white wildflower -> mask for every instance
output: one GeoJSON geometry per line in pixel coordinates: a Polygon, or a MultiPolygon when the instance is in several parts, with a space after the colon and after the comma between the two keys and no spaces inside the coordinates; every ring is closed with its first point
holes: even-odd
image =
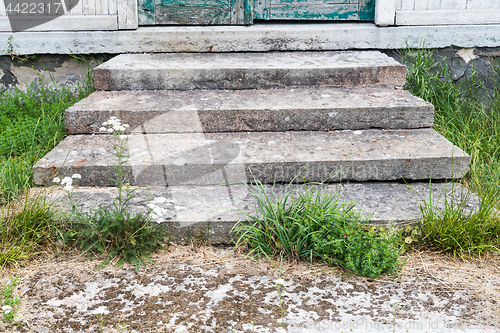
{"type": "Polygon", "coordinates": [[[129,126],[128,124],[123,124],[122,126],[126,128],[130,127],[129,126]]]}
{"type": "Polygon", "coordinates": [[[280,278],[280,279],[275,280],[274,283],[278,285],[284,285],[285,283],[285,281],[284,280],[280,278]]]}
{"type": "Polygon", "coordinates": [[[71,177],[66,177],[61,180],[61,185],[72,185],[73,183],[73,181],[71,177]]]}
{"type": "Polygon", "coordinates": [[[127,135],[121,135],[118,137],[122,140],[123,140],[127,139],[127,135]]]}
{"type": "Polygon", "coordinates": [[[52,182],[56,183],[60,183],[61,181],[62,180],[58,177],[54,177],[52,181],[52,182]]]}
{"type": "Polygon", "coordinates": [[[114,132],[113,128],[108,128],[110,129],[107,129],[108,134],[109,133],[113,133],[114,132]]]}
{"type": "Polygon", "coordinates": [[[72,175],[72,178],[75,179],[81,179],[82,176],[80,174],[76,173],[72,175]]]}
{"type": "Polygon", "coordinates": [[[1,306],[3,307],[1,308],[4,313],[5,314],[9,314],[12,310],[13,308],[12,307],[8,305],[3,305],[5,306],[1,306]]]}
{"type": "Polygon", "coordinates": [[[66,185],[63,189],[66,191],[71,191],[73,188],[73,186],[71,185],[66,185]]]}
{"type": "Polygon", "coordinates": [[[102,132],[106,132],[107,131],[106,127],[100,127],[99,131],[102,132]]]}
{"type": "Polygon", "coordinates": [[[121,132],[125,131],[125,127],[121,126],[122,125],[116,125],[118,126],[114,126],[114,130],[121,132]]]}

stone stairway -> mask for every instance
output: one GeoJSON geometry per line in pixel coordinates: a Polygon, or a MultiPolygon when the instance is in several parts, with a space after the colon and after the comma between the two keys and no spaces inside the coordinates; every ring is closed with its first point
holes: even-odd
{"type": "MultiPolygon", "coordinates": [[[[49,184],[54,176],[78,173],[82,175],[76,197],[85,209],[99,203],[110,204],[115,193],[114,184],[116,158],[112,154],[112,146],[98,130],[112,115],[129,124],[127,150],[130,157],[124,169],[130,185],[143,187],[132,202],[132,209],[140,211],[149,203],[157,204],[162,213],[157,222],[169,222],[180,236],[188,228],[206,226],[212,242],[230,241],[229,229],[247,213],[252,213],[256,201],[247,185],[255,180],[262,182],[269,191],[277,195],[286,185],[271,185],[292,182],[330,182],[323,188],[328,192],[339,191],[341,197],[363,204],[361,208],[373,223],[413,223],[419,219],[420,196],[429,196],[429,180],[450,180],[464,175],[468,171],[469,156],[432,129],[433,106],[401,89],[405,83],[406,67],[377,51],[359,52],[326,52],[199,54],[152,54],[120,55],[95,68],[95,92],[66,111],[66,128],[70,135],[33,167],[35,184],[49,184]],[[409,187],[402,180],[412,183],[409,187]]],[[[447,184],[438,183],[430,191],[437,196],[447,184]]]]}

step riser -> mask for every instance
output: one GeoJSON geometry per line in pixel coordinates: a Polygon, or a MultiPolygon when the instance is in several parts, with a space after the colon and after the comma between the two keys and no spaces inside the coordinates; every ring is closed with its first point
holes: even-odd
{"type": "Polygon", "coordinates": [[[395,73],[393,69],[377,68],[357,68],[353,69],[325,69],[320,72],[314,69],[304,69],[291,72],[287,70],[265,70],[267,71],[234,70],[230,72],[206,71],[200,72],[199,70],[189,71],[159,70],[150,72],[124,69],[111,72],[107,70],[95,70],[95,86],[96,90],[116,91],[121,90],[183,90],[206,89],[271,89],[291,87],[318,86],[347,87],[354,87],[374,85],[401,86],[401,82],[405,82],[405,69],[395,73]]]}
{"type": "MultiPolygon", "coordinates": [[[[251,182],[254,177],[262,183],[287,182],[300,174],[298,181],[314,182],[347,180],[364,181],[368,180],[425,179],[450,179],[462,176],[467,172],[468,156],[430,128],[403,131],[389,131],[371,130],[365,131],[303,132],[192,134],[166,134],[130,135],[128,143],[129,164],[124,167],[131,185],[147,186],[196,185],[219,184],[239,182],[251,182]]],[[[109,186],[116,185],[107,179],[115,177],[114,165],[118,162],[112,154],[112,146],[104,135],[91,136],[69,136],[34,166],[34,179],[37,185],[51,180],[57,169],[57,175],[78,173],[83,175],[80,185],[109,186]]]]}
{"type": "MultiPolygon", "coordinates": [[[[468,160],[455,161],[453,166],[451,160],[443,158],[420,160],[361,161],[354,162],[350,161],[333,163],[289,163],[285,165],[281,164],[241,164],[221,165],[209,165],[186,167],[175,167],[168,165],[155,165],[139,168],[125,166],[122,171],[127,175],[126,180],[131,186],[151,186],[210,185],[222,185],[228,183],[251,183],[256,180],[264,184],[296,182],[323,182],[360,181],[422,180],[433,179],[452,179],[461,177],[467,168],[468,160]]],[[[57,175],[70,175],[77,173],[82,174],[82,179],[77,183],[82,186],[99,186],[104,187],[117,186],[111,178],[116,179],[116,172],[110,167],[81,167],[59,168],[50,170],[34,168],[35,181],[36,185],[48,185],[54,174],[55,169],[57,175]]]]}
{"type": "Polygon", "coordinates": [[[130,125],[128,132],[151,133],[224,132],[257,131],[269,132],[280,131],[326,131],[336,129],[359,129],[380,128],[389,129],[430,127],[433,123],[434,112],[429,104],[405,91],[393,90],[360,90],[313,88],[292,90],[199,91],[139,92],[132,91],[112,92],[97,92],[66,110],[65,119],[67,133],[75,134],[82,133],[88,134],[99,133],[99,129],[110,116],[115,116],[130,125]]]}
{"type": "MultiPolygon", "coordinates": [[[[238,221],[248,219],[245,213],[255,215],[254,207],[257,203],[253,191],[258,193],[259,189],[254,187],[251,189],[244,185],[221,186],[154,188],[150,190],[140,189],[134,192],[135,197],[129,202],[132,213],[145,213],[147,204],[151,203],[162,210],[162,214],[154,221],[172,229],[177,241],[185,241],[189,233],[204,233],[213,244],[233,242],[231,229],[238,221]]],[[[368,218],[370,223],[386,225],[392,222],[400,225],[417,224],[421,218],[420,204],[430,201],[429,193],[431,193],[434,204],[439,197],[439,207],[443,209],[443,201],[454,188],[456,198],[460,198],[461,194],[468,193],[467,190],[456,184],[441,183],[432,185],[429,192],[429,183],[412,183],[408,184],[388,183],[352,183],[348,184],[332,184],[322,187],[310,185],[325,194],[334,195],[343,202],[365,203],[355,208],[368,218]]],[[[85,212],[101,204],[106,207],[111,207],[113,199],[118,194],[115,188],[76,188],[73,198],[85,212]]],[[[274,191],[271,185],[264,185],[265,193],[271,198],[281,198],[287,186],[274,185],[274,191]]],[[[61,203],[68,202],[63,193],[55,191],[53,195],[59,195],[61,203]]],[[[293,186],[288,189],[302,194],[304,189],[293,186]]],[[[471,203],[478,199],[471,196],[471,203]]],[[[67,205],[62,208],[71,209],[67,205]]],[[[474,207],[473,203],[468,207],[474,207]]]]}
{"type": "Polygon", "coordinates": [[[95,86],[97,90],[160,90],[177,89],[181,90],[202,89],[263,89],[308,86],[321,86],[350,87],[374,85],[404,86],[406,78],[406,68],[381,52],[316,52],[252,54],[188,54],[120,55],[95,68],[94,73],[95,86]]]}

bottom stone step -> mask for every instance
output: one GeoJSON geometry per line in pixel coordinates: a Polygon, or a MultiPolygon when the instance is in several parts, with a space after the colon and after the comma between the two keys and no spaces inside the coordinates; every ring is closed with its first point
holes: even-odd
{"type": "MultiPolygon", "coordinates": [[[[280,198],[286,190],[290,190],[297,194],[305,190],[305,185],[265,185],[261,187],[239,184],[224,186],[176,186],[167,188],[137,189],[134,193],[136,197],[130,201],[131,212],[145,212],[148,204],[153,206],[159,215],[154,222],[167,224],[171,228],[177,241],[186,242],[190,234],[202,233],[212,244],[233,242],[231,230],[238,221],[247,219],[245,214],[254,214],[257,202],[254,192],[258,193],[262,189],[274,199],[280,198]]],[[[340,201],[357,203],[356,209],[360,210],[372,224],[387,224],[393,220],[399,226],[418,223],[421,218],[420,205],[435,201],[442,209],[445,198],[458,198],[465,193],[470,193],[463,187],[455,183],[433,183],[429,192],[429,183],[417,182],[407,184],[391,182],[378,182],[374,183],[346,183],[322,185],[308,185],[329,194],[335,194],[340,201]]],[[[88,212],[91,208],[101,204],[106,207],[111,207],[114,198],[117,194],[116,188],[90,188],[80,187],[75,189],[73,199],[82,210],[88,212]]],[[[61,190],[55,190],[52,195],[58,195],[64,209],[69,209],[68,199],[61,190]]],[[[468,203],[470,207],[474,207],[475,198],[468,203]]]]}

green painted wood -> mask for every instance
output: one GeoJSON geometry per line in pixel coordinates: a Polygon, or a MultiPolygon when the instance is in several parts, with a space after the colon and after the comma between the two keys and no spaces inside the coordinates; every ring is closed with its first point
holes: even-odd
{"type": "Polygon", "coordinates": [[[357,20],[359,16],[359,4],[339,3],[333,3],[330,1],[314,1],[292,0],[271,0],[270,19],[310,20],[357,20]]]}
{"type": "Polygon", "coordinates": [[[359,20],[364,21],[372,21],[374,20],[375,12],[375,0],[360,0],[359,20]]]}
{"type": "Polygon", "coordinates": [[[154,1],[150,0],[138,0],[138,15],[139,25],[154,25],[155,23],[155,5],[154,1]]]}
{"type": "Polygon", "coordinates": [[[155,11],[155,16],[156,24],[198,25],[211,24],[215,25],[226,24],[231,24],[231,0],[156,0],[155,11]]]}
{"type": "Polygon", "coordinates": [[[374,19],[375,0],[138,0],[139,25],[169,24],[178,25],[246,25],[254,23],[252,19],[273,20],[358,20],[369,21],[374,19]]]}
{"type": "Polygon", "coordinates": [[[270,18],[270,12],[271,0],[255,0],[254,7],[254,18],[256,19],[269,20],[270,18]]]}

